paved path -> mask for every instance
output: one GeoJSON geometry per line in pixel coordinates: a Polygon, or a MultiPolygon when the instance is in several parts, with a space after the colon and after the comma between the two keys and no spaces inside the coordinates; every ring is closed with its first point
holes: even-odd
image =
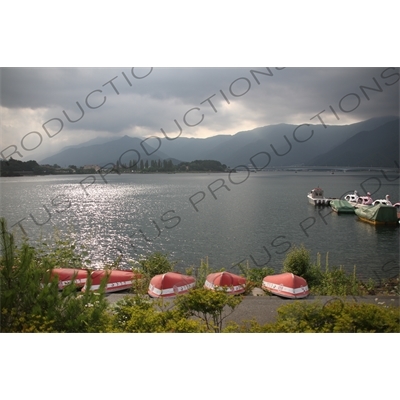
{"type": "MultiPolygon", "coordinates": [[[[313,302],[318,301],[324,304],[328,301],[339,297],[331,296],[309,296],[305,299],[297,300],[285,299],[274,296],[245,296],[243,300],[230,316],[224,321],[226,322],[233,321],[239,324],[245,321],[248,321],[254,319],[260,324],[264,324],[274,322],[277,316],[277,309],[284,305],[292,303],[295,301],[308,302],[313,302]]],[[[388,296],[379,295],[375,296],[358,296],[356,297],[348,296],[345,301],[354,302],[363,302],[373,304],[378,304],[383,306],[392,305],[399,307],[399,296],[388,296]]],[[[124,293],[115,293],[107,295],[107,298],[110,303],[114,303],[130,294],[124,293]]]]}

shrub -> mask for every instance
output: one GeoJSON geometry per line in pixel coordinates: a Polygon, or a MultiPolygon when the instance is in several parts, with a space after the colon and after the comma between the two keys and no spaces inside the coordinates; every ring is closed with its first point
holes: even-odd
{"type": "Polygon", "coordinates": [[[157,275],[162,274],[173,271],[174,263],[170,262],[168,258],[167,254],[163,254],[159,252],[156,252],[141,260],[140,258],[138,268],[143,274],[147,276],[151,279],[153,277],[157,275]]]}
{"type": "Polygon", "coordinates": [[[292,273],[295,275],[300,276],[307,280],[308,283],[311,284],[311,282],[317,278],[317,270],[312,267],[310,255],[309,251],[302,245],[300,246],[294,246],[287,254],[283,263],[283,267],[282,271],[292,273]]]}
{"type": "Polygon", "coordinates": [[[195,317],[205,322],[208,331],[217,332],[221,332],[222,330],[223,321],[227,318],[242,301],[242,297],[238,296],[233,296],[222,290],[214,291],[203,288],[191,289],[188,293],[176,297],[176,303],[178,310],[188,317],[195,317]]]}
{"type": "MultiPolygon", "coordinates": [[[[205,332],[205,325],[197,321],[187,319],[185,314],[178,309],[174,308],[165,309],[165,305],[162,299],[158,300],[152,300],[137,296],[131,298],[127,297],[121,301],[117,302],[113,309],[111,321],[108,331],[113,332],[148,333],[160,333],[164,332],[177,333],[196,333],[205,332]]],[[[165,304],[172,305],[169,302],[165,304]]]]}
{"type": "Polygon", "coordinates": [[[321,272],[319,278],[311,288],[311,292],[314,294],[329,296],[363,295],[367,291],[365,286],[356,278],[355,274],[351,275],[348,274],[340,268],[333,267],[331,270],[326,270],[325,272],[321,272]]]}
{"type": "Polygon", "coordinates": [[[384,307],[375,304],[343,302],[341,299],[334,299],[324,304],[317,302],[312,303],[299,301],[283,306],[278,309],[278,318],[276,323],[264,327],[266,331],[280,333],[298,333],[302,332],[329,333],[339,332],[346,333],[367,333],[378,332],[376,333],[400,332],[400,316],[398,307],[384,307]]]}
{"type": "Polygon", "coordinates": [[[173,271],[175,263],[169,261],[168,256],[159,252],[156,252],[141,260],[133,265],[133,270],[136,271],[142,275],[142,279],[136,280],[133,286],[134,293],[142,294],[146,294],[147,292],[150,281],[154,276],[162,274],[173,271]]]}
{"type": "MultiPolygon", "coordinates": [[[[273,268],[269,267],[258,268],[250,267],[248,263],[244,265],[240,263],[238,266],[241,273],[246,279],[246,289],[245,294],[249,294],[253,288],[262,286],[262,283],[265,276],[275,274],[275,270],[273,268]]],[[[265,293],[270,294],[270,291],[265,293]]]]}
{"type": "Polygon", "coordinates": [[[186,269],[186,274],[192,276],[196,279],[196,288],[203,288],[204,285],[206,280],[207,276],[212,273],[224,271],[224,269],[214,269],[209,266],[208,258],[204,259],[206,260],[201,259],[200,266],[198,267],[193,266],[191,267],[186,269]]]}
{"type": "Polygon", "coordinates": [[[25,242],[19,249],[15,246],[13,236],[7,232],[6,221],[0,218],[0,237],[1,247],[0,274],[1,332],[97,332],[102,330],[107,319],[105,312],[107,305],[104,294],[88,291],[83,295],[77,292],[73,282],[60,293],[58,289],[58,279],[51,279],[51,271],[54,266],[50,263],[48,258],[42,258],[25,242]]]}

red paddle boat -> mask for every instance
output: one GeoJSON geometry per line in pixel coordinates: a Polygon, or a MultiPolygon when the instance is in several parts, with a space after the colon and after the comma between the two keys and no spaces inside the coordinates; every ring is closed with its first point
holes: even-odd
{"type": "Polygon", "coordinates": [[[235,295],[245,292],[246,288],[246,279],[243,277],[229,272],[223,271],[225,272],[221,272],[213,273],[208,275],[205,282],[204,287],[211,290],[217,290],[222,288],[226,289],[227,293],[235,295]]]}
{"type": "Polygon", "coordinates": [[[152,297],[158,298],[159,297],[167,297],[171,298],[177,295],[186,293],[195,286],[196,282],[194,277],[174,272],[167,272],[169,273],[161,274],[157,275],[152,278],[149,285],[148,294],[152,297]]]}
{"type": "MultiPolygon", "coordinates": [[[[132,271],[124,270],[100,270],[91,272],[91,277],[92,283],[90,289],[91,291],[95,291],[99,289],[103,279],[108,279],[105,287],[105,293],[109,293],[131,289],[133,285],[134,281],[142,278],[141,274],[132,271]]],[[[82,288],[82,292],[87,290],[87,284],[82,288]]]]}
{"type": "Polygon", "coordinates": [[[298,276],[291,273],[281,273],[283,274],[271,275],[267,276],[263,278],[262,287],[263,289],[281,297],[296,299],[303,298],[307,297],[309,294],[309,290],[307,282],[304,278],[298,276]]]}
{"type": "Polygon", "coordinates": [[[65,287],[73,282],[77,288],[81,288],[85,285],[88,275],[88,271],[83,269],[63,268],[56,268],[51,271],[51,278],[57,276],[59,281],[58,286],[59,290],[63,290],[65,287]]]}

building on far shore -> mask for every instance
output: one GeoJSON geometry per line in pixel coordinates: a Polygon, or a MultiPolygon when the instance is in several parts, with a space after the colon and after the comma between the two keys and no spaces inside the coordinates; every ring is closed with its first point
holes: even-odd
{"type": "Polygon", "coordinates": [[[85,165],[84,164],[83,169],[88,170],[94,169],[96,172],[101,169],[98,165],[85,165]]]}

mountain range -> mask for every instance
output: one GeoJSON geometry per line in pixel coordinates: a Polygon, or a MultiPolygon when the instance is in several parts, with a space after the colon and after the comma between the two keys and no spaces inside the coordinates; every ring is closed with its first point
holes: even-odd
{"type": "Polygon", "coordinates": [[[180,137],[174,140],[150,138],[149,139],[127,136],[116,138],[98,138],[82,144],[65,148],[59,153],[41,160],[40,164],[57,164],[64,167],[71,165],[81,166],[91,164],[102,166],[119,161],[128,165],[130,160],[137,163],[139,159],[148,160],[172,160],[175,165],[182,161],[205,160],[216,160],[233,168],[239,165],[247,165],[251,163],[258,167],[307,166],[348,166],[371,167],[396,167],[395,162],[399,163],[399,118],[392,116],[375,118],[348,125],[303,125],[277,124],[239,132],[233,135],[219,135],[203,139],[180,137]]]}

